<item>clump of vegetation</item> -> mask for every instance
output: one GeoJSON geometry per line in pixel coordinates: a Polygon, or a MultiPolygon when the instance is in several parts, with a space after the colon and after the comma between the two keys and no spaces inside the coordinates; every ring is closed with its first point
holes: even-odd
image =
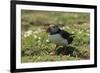
{"type": "Polygon", "coordinates": [[[21,59],[22,63],[25,62],[38,62],[51,61],[55,61],[74,60],[89,59],[90,57],[90,46],[89,48],[90,42],[90,30],[89,26],[90,16],[88,13],[76,13],[58,12],[54,12],[40,11],[22,10],[21,13],[21,25],[22,29],[21,38],[21,59]],[[73,41],[71,45],[69,45],[66,47],[59,46],[55,51],[56,52],[55,55],[51,55],[50,53],[55,50],[55,44],[49,41],[48,36],[48,34],[44,31],[46,26],[50,25],[52,24],[57,24],[66,31],[67,31],[74,34],[75,36],[73,41]]]}

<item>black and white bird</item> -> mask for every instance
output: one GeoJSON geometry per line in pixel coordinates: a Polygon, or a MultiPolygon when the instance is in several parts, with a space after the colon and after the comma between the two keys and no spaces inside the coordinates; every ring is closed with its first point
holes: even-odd
{"type": "Polygon", "coordinates": [[[48,35],[49,40],[54,43],[58,46],[67,46],[67,45],[72,43],[73,39],[73,34],[70,33],[66,31],[62,30],[56,25],[53,25],[51,26],[47,29],[48,35]]]}

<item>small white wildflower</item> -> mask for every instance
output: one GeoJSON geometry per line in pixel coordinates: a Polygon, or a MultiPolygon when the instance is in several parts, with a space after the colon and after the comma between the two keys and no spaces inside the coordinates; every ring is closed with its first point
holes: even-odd
{"type": "Polygon", "coordinates": [[[74,33],[72,30],[72,35],[74,33]]]}
{"type": "Polygon", "coordinates": [[[68,25],[66,28],[69,29],[68,25]]]}
{"type": "Polygon", "coordinates": [[[38,37],[39,41],[41,38],[42,37],[38,37]]]}
{"type": "Polygon", "coordinates": [[[83,33],[81,32],[83,31],[79,31],[79,34],[83,33]]]}
{"type": "Polygon", "coordinates": [[[43,31],[39,28],[40,29],[38,29],[32,33],[37,34],[43,31]]]}
{"type": "Polygon", "coordinates": [[[24,37],[27,37],[31,35],[32,34],[32,30],[29,30],[24,33],[24,37]]]}
{"type": "Polygon", "coordinates": [[[28,37],[28,35],[24,34],[24,37],[28,37]]]}
{"type": "Polygon", "coordinates": [[[32,34],[32,30],[30,30],[26,32],[29,36],[30,35],[32,34]]]}
{"type": "Polygon", "coordinates": [[[47,38],[46,42],[50,42],[47,38]]]}
{"type": "Polygon", "coordinates": [[[37,37],[37,35],[34,35],[35,40],[37,37]]]}

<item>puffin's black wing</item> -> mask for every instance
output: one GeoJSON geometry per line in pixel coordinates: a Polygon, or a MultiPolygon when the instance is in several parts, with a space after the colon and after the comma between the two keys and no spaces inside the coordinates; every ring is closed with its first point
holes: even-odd
{"type": "Polygon", "coordinates": [[[69,32],[62,30],[60,32],[61,36],[65,39],[68,39],[69,38],[71,34],[69,32]]]}
{"type": "Polygon", "coordinates": [[[62,37],[68,41],[68,44],[72,43],[73,39],[72,35],[74,35],[69,33],[69,32],[62,30],[61,29],[60,33],[62,37]]]}

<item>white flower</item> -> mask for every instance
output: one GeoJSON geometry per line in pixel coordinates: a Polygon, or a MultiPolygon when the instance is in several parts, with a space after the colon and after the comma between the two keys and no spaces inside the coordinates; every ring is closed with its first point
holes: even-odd
{"type": "Polygon", "coordinates": [[[68,25],[66,28],[69,29],[68,25]]]}
{"type": "Polygon", "coordinates": [[[42,37],[38,37],[39,41],[41,38],[42,37]]]}
{"type": "Polygon", "coordinates": [[[81,32],[83,31],[79,31],[79,34],[83,33],[81,32]]]}
{"type": "Polygon", "coordinates": [[[30,30],[26,32],[26,34],[31,35],[32,34],[32,30],[30,30]]]}
{"type": "Polygon", "coordinates": [[[50,42],[47,38],[46,42],[50,42]]]}
{"type": "Polygon", "coordinates": [[[24,37],[27,37],[31,35],[32,34],[32,30],[29,30],[24,33],[24,37]]]}
{"type": "Polygon", "coordinates": [[[72,35],[74,33],[72,30],[72,35]]]}
{"type": "Polygon", "coordinates": [[[40,28],[38,29],[32,33],[36,34],[42,32],[42,30],[40,28]]]}
{"type": "Polygon", "coordinates": [[[36,39],[37,37],[37,35],[32,36],[36,39]]]}
{"type": "Polygon", "coordinates": [[[28,37],[28,35],[24,34],[24,37],[28,37]]]}

